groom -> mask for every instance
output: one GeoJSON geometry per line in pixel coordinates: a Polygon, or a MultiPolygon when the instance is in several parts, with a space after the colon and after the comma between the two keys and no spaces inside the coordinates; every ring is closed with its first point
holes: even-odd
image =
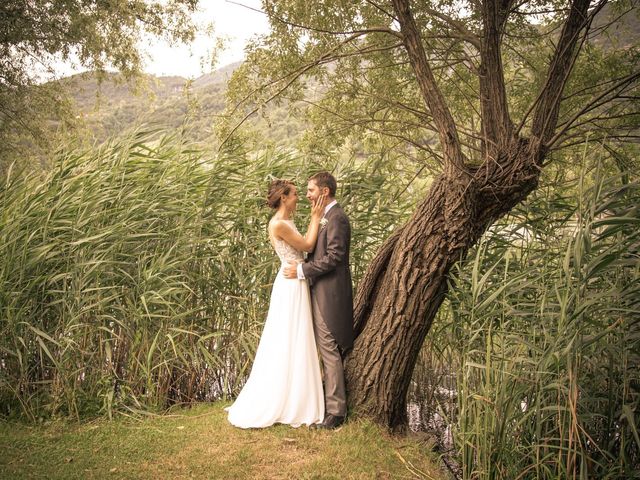
{"type": "Polygon", "coordinates": [[[353,346],[353,311],[351,273],[349,267],[349,256],[351,232],[349,219],[335,199],[337,185],[334,177],[329,172],[320,172],[309,178],[306,197],[313,204],[322,194],[326,195],[325,207],[315,248],[309,255],[305,263],[287,265],[284,273],[287,278],[309,279],[315,338],[322,359],[325,402],[325,419],[316,427],[327,429],[333,429],[343,424],[346,416],[346,395],[343,364],[343,355],[353,346]]]}

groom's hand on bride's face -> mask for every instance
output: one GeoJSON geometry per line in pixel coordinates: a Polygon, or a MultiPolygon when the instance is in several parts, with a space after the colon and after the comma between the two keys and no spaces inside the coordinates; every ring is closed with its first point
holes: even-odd
{"type": "Polygon", "coordinates": [[[294,279],[298,278],[297,277],[297,263],[288,263],[284,270],[284,274],[285,278],[294,279]]]}

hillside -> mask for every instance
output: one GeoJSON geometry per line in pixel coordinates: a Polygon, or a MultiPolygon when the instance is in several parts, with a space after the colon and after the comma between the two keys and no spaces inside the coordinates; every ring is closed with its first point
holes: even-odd
{"type": "MultiPolygon", "coordinates": [[[[77,110],[77,117],[84,129],[87,140],[98,143],[142,124],[164,129],[176,129],[188,123],[187,135],[193,140],[215,143],[213,125],[215,119],[224,109],[227,82],[240,63],[234,63],[191,81],[179,76],[164,77],[146,76],[139,84],[126,83],[119,75],[110,74],[101,83],[92,73],[84,73],[63,79],[61,83],[71,97],[77,110]]],[[[297,120],[290,117],[286,106],[269,108],[269,124],[263,119],[256,118],[250,124],[265,138],[284,144],[292,144],[303,130],[297,120]]]]}

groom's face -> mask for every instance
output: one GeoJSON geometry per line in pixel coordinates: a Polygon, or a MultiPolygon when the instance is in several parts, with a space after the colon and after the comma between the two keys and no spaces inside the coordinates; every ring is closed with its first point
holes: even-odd
{"type": "Polygon", "coordinates": [[[319,188],[315,181],[312,180],[308,182],[308,186],[307,190],[306,197],[311,203],[314,203],[320,196],[323,192],[324,189],[319,188]]]}

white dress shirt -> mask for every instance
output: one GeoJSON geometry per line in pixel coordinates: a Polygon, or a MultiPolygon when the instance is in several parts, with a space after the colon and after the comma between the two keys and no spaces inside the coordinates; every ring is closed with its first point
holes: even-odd
{"type": "MultiPolygon", "coordinates": [[[[297,264],[297,278],[301,280],[305,278],[304,273],[302,267],[302,263],[297,264]]],[[[327,205],[325,206],[324,211],[323,218],[325,217],[328,212],[333,206],[337,204],[337,200],[334,199],[334,200],[327,205]]]]}

